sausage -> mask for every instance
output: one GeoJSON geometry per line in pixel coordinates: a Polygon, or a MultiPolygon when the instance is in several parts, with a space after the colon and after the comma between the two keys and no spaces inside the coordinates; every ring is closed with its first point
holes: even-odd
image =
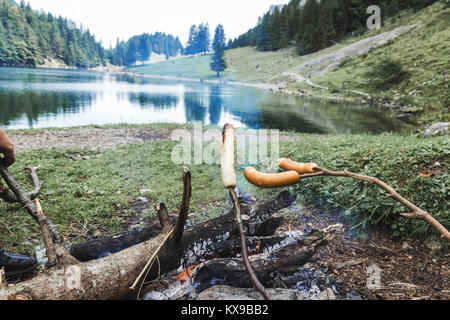
{"type": "Polygon", "coordinates": [[[315,163],[301,163],[293,161],[290,159],[283,158],[278,160],[278,165],[283,169],[289,171],[295,171],[299,173],[299,174],[314,173],[318,171],[314,169],[318,169],[320,167],[315,163]]]}
{"type": "Polygon", "coordinates": [[[263,188],[276,188],[285,187],[297,184],[300,180],[300,175],[295,171],[289,171],[281,173],[275,174],[266,174],[258,172],[255,168],[251,167],[245,168],[244,174],[247,180],[254,185],[263,188]]]}
{"type": "Polygon", "coordinates": [[[223,131],[223,144],[221,150],[221,163],[222,181],[225,188],[236,187],[237,185],[237,178],[235,172],[234,166],[235,162],[235,132],[234,127],[230,124],[225,124],[223,131]]]}

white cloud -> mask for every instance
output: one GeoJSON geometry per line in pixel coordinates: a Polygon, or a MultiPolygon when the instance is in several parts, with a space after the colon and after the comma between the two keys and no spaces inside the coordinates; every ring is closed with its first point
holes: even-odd
{"type": "Polygon", "coordinates": [[[42,10],[71,19],[89,29],[107,48],[111,43],[114,47],[117,37],[124,40],[132,36],[146,32],[151,33],[159,31],[179,36],[184,45],[187,40],[189,28],[192,24],[198,24],[202,22],[209,22],[212,34],[216,24],[223,23],[228,38],[234,38],[255,26],[259,17],[269,10],[270,6],[274,4],[286,4],[290,0],[173,0],[120,0],[28,0],[33,9],[42,10]]]}

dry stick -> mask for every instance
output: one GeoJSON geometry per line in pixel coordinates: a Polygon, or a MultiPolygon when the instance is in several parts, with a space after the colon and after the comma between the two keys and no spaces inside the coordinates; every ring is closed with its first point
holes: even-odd
{"type": "Polygon", "coordinates": [[[46,217],[43,212],[41,204],[38,198],[36,198],[35,201],[37,209],[37,214],[38,222],[40,226],[44,240],[46,248],[46,253],[48,260],[47,267],[51,268],[57,265],[57,256],[54,242],[53,241],[51,233],[48,227],[48,222],[46,217]]]}
{"type": "Polygon", "coordinates": [[[376,185],[382,188],[388,192],[388,197],[392,198],[411,210],[411,213],[402,213],[401,215],[407,218],[424,220],[428,223],[439,232],[441,233],[441,237],[445,238],[450,242],[450,232],[446,228],[427,212],[419,208],[415,205],[401,196],[391,187],[384,182],[380,180],[373,177],[365,176],[349,172],[347,170],[340,172],[330,171],[324,168],[319,167],[320,172],[309,174],[301,175],[301,178],[309,178],[323,176],[327,176],[346,177],[368,182],[376,185]]]}
{"type": "MultiPolygon", "coordinates": [[[[34,185],[34,190],[26,194],[33,200],[40,194],[43,184],[43,182],[39,180],[39,178],[37,174],[37,170],[41,167],[39,166],[37,167],[27,167],[23,169],[25,170],[29,170],[30,172],[30,176],[34,185]]],[[[20,202],[17,196],[9,189],[3,186],[3,185],[0,180],[0,198],[4,200],[6,202],[11,203],[20,202]]]]}
{"type": "MultiPolygon", "coordinates": [[[[191,184],[191,173],[189,168],[184,167],[183,178],[183,187],[184,185],[182,203],[180,208],[179,215],[175,228],[171,229],[160,245],[153,254],[140,274],[134,283],[130,288],[131,290],[135,290],[137,285],[142,281],[139,293],[146,278],[159,252],[169,239],[178,243],[181,241],[183,234],[185,225],[187,218],[190,205],[190,200],[192,191],[191,184]]],[[[167,223],[166,219],[167,209],[166,209],[164,214],[165,205],[160,207],[159,213],[160,219],[163,227],[167,223]]]]}
{"type": "MultiPolygon", "coordinates": [[[[39,223],[38,210],[37,206],[32,200],[28,194],[23,191],[23,190],[11,174],[3,164],[0,164],[0,174],[8,186],[18,199],[26,211],[39,223]]],[[[46,217],[46,222],[55,243],[62,244],[63,239],[58,230],[56,226],[46,217]]]]}
{"type": "Polygon", "coordinates": [[[149,273],[148,272],[149,268],[150,268],[159,252],[169,239],[172,235],[174,231],[174,229],[173,229],[168,232],[168,233],[159,246],[155,251],[137,278],[134,283],[130,288],[130,290],[135,290],[137,286],[144,276],[144,275],[149,273]]]}
{"type": "Polygon", "coordinates": [[[166,205],[163,203],[161,203],[159,207],[158,205],[156,208],[157,211],[160,224],[163,230],[166,230],[172,226],[166,205]]]}
{"type": "Polygon", "coordinates": [[[248,256],[248,251],[244,229],[243,224],[240,205],[239,201],[233,187],[230,187],[229,190],[231,199],[232,199],[236,213],[236,217],[239,229],[242,247],[242,254],[246,270],[250,276],[251,280],[255,287],[263,296],[267,300],[271,300],[269,295],[257,277],[255,273],[250,264],[248,256]]]}
{"type": "Polygon", "coordinates": [[[182,203],[179,212],[178,220],[177,221],[172,239],[176,243],[180,243],[183,235],[185,226],[188,216],[190,205],[190,201],[192,192],[191,179],[191,173],[189,168],[184,167],[183,178],[183,194],[182,203]]]}

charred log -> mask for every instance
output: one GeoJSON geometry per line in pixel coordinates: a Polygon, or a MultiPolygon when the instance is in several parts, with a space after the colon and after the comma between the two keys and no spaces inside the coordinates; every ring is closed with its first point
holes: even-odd
{"type": "MultiPolygon", "coordinates": [[[[273,273],[278,272],[287,275],[294,273],[298,270],[298,267],[303,265],[309,261],[319,247],[329,242],[338,233],[342,231],[342,225],[335,225],[323,230],[319,232],[316,231],[306,235],[293,234],[294,241],[287,245],[279,245],[281,248],[271,252],[253,256],[249,259],[258,277],[264,285],[268,285],[273,278],[273,273]]],[[[239,288],[252,288],[252,283],[249,278],[244,264],[241,259],[232,258],[207,261],[196,268],[192,276],[195,286],[200,292],[218,284],[231,286],[239,288]]]]}

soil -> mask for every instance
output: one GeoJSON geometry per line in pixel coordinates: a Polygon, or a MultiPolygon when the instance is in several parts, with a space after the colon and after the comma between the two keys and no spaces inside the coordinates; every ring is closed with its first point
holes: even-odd
{"type": "MultiPolygon", "coordinates": [[[[373,300],[450,300],[450,253],[446,250],[441,248],[433,251],[420,242],[413,240],[406,241],[393,238],[387,230],[373,229],[366,230],[363,236],[354,234],[346,228],[346,232],[341,236],[336,238],[327,245],[319,249],[312,264],[326,269],[328,275],[347,284],[346,290],[354,289],[366,299],[373,300]],[[380,287],[373,289],[368,288],[368,279],[372,274],[369,267],[378,267],[381,272],[381,280],[380,287]]],[[[339,210],[325,212],[320,208],[310,208],[305,211],[298,220],[290,220],[287,227],[294,229],[305,223],[309,223],[313,228],[320,229],[335,223],[345,223],[339,216],[339,210]]]]}
{"type": "Polygon", "coordinates": [[[29,132],[25,132],[10,134],[9,136],[15,145],[16,152],[28,151],[31,150],[57,147],[66,148],[79,148],[102,149],[114,148],[119,146],[144,142],[151,141],[168,139],[170,136],[170,129],[111,129],[89,128],[83,128],[81,129],[75,129],[47,131],[46,130],[29,132]]]}

